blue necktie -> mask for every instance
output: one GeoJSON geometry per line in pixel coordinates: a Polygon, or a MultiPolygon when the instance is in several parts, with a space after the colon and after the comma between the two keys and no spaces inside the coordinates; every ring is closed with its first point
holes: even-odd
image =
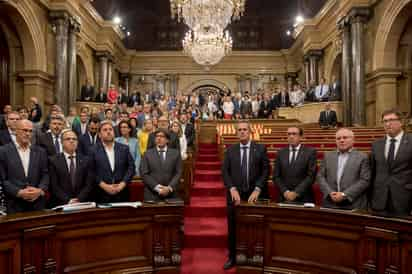
{"type": "Polygon", "coordinates": [[[56,153],[60,153],[60,149],[59,138],[58,136],[55,136],[55,144],[54,142],[55,145],[56,153]]]}

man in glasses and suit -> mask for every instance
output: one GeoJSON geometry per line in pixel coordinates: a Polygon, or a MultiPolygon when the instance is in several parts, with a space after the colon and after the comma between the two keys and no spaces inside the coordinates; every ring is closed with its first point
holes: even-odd
{"type": "Polygon", "coordinates": [[[289,127],[287,130],[288,146],[280,150],[277,155],[273,177],[274,181],[278,186],[280,190],[280,194],[279,201],[286,202],[296,202],[298,203],[313,202],[313,194],[311,188],[316,176],[316,150],[300,143],[303,133],[303,129],[296,127],[289,127]]]}
{"type": "Polygon", "coordinates": [[[91,166],[91,162],[89,158],[81,154],[76,152],[78,144],[78,138],[75,132],[71,130],[66,130],[61,133],[62,139],[63,151],[49,158],[50,193],[50,205],[53,207],[60,205],[76,203],[90,201],[90,195],[94,186],[94,171],[91,166]]]}
{"type": "Polygon", "coordinates": [[[12,213],[34,211],[44,209],[46,201],[45,194],[48,189],[49,185],[48,164],[46,151],[41,147],[31,144],[33,125],[31,121],[27,120],[19,120],[16,124],[16,141],[0,147],[0,180],[5,193],[7,206],[7,213],[12,213]]]}
{"type": "Polygon", "coordinates": [[[169,133],[166,129],[160,128],[154,132],[155,140],[155,147],[147,150],[142,159],[140,167],[140,175],[142,176],[145,187],[144,190],[144,199],[147,201],[160,201],[169,198],[178,198],[178,190],[180,178],[182,174],[182,162],[180,154],[178,150],[168,146],[169,138],[169,133]]]}
{"type": "Polygon", "coordinates": [[[254,143],[250,138],[251,131],[249,122],[245,121],[240,121],[237,125],[237,134],[240,142],[231,146],[226,150],[222,170],[224,183],[227,190],[227,206],[229,253],[228,261],[224,264],[224,269],[228,269],[234,267],[236,263],[236,230],[235,207],[239,205],[241,201],[246,201],[253,203],[257,201],[260,196],[262,198],[267,197],[267,179],[269,171],[269,162],[265,145],[254,143]]]}

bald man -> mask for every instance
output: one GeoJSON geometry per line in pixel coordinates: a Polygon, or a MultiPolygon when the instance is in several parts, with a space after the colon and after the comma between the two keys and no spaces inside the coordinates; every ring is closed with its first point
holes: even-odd
{"type": "Polygon", "coordinates": [[[367,155],[353,148],[354,140],[354,134],[350,129],[342,128],[336,132],[336,138],[337,150],[326,153],[316,180],[320,185],[323,196],[323,206],[328,207],[332,207],[346,209],[366,209],[367,205],[367,198],[366,191],[370,183],[371,176],[371,172],[367,155]]]}
{"type": "Polygon", "coordinates": [[[48,189],[49,184],[47,152],[39,146],[33,145],[31,143],[33,128],[32,122],[28,120],[19,120],[16,124],[16,143],[12,142],[0,148],[0,181],[3,187],[5,194],[7,206],[7,213],[13,213],[40,210],[45,209],[45,193],[48,189]]]}

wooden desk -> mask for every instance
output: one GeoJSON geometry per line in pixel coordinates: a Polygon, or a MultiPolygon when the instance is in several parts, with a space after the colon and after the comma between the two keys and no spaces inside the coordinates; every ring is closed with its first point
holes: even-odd
{"type": "Polygon", "coordinates": [[[182,240],[183,206],[177,205],[146,205],[141,208],[94,209],[68,213],[42,212],[30,214],[19,214],[0,218],[0,273],[15,274],[92,273],[180,273],[182,240]]]}
{"type": "Polygon", "coordinates": [[[237,273],[294,274],[307,274],[311,273],[322,274],[389,273],[412,274],[412,219],[408,220],[373,216],[365,214],[327,209],[285,208],[274,205],[241,205],[237,212],[237,260],[238,264],[237,273]]]}

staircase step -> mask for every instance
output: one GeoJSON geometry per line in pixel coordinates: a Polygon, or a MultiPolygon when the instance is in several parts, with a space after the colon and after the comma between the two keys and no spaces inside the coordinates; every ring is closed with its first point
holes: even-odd
{"type": "Polygon", "coordinates": [[[217,146],[217,144],[216,143],[210,144],[203,143],[199,143],[198,146],[199,149],[204,148],[216,148],[217,146]]]}
{"type": "Polygon", "coordinates": [[[226,218],[222,217],[216,218],[212,218],[185,218],[184,229],[185,241],[184,239],[185,247],[212,248],[223,248],[227,246],[227,227],[226,218]]]}
{"type": "Polygon", "coordinates": [[[218,154],[218,149],[216,148],[213,148],[209,149],[200,149],[197,151],[198,155],[207,154],[218,154]]]}
{"type": "Polygon", "coordinates": [[[215,170],[219,169],[220,171],[222,163],[219,161],[197,161],[195,165],[197,171],[198,170],[215,170]]]}
{"type": "Polygon", "coordinates": [[[217,196],[201,197],[191,196],[191,202],[190,206],[185,207],[185,217],[226,217],[226,198],[222,196],[217,196]]]}
{"type": "Polygon", "coordinates": [[[203,161],[208,162],[215,161],[219,161],[219,158],[217,154],[204,154],[202,155],[198,155],[196,161],[203,161]]]}
{"type": "Polygon", "coordinates": [[[196,196],[200,197],[211,196],[220,196],[225,197],[225,188],[223,184],[223,182],[196,182],[192,189],[191,194],[192,197],[196,196]]]}
{"type": "Polygon", "coordinates": [[[217,181],[222,179],[222,177],[220,169],[216,169],[218,170],[196,170],[195,173],[195,181],[217,181]]]}
{"type": "Polygon", "coordinates": [[[182,263],[181,274],[232,274],[236,273],[236,267],[229,270],[223,270],[223,265],[227,258],[228,254],[226,247],[224,248],[203,248],[199,249],[193,248],[187,248],[185,247],[182,251],[182,263]]]}

